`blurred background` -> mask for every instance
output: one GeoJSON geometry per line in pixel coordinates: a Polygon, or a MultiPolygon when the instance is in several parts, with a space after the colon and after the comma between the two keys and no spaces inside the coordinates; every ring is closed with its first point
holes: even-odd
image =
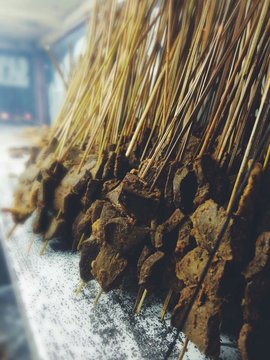
{"type": "Polygon", "coordinates": [[[0,0],[0,122],[7,124],[48,124],[52,122],[59,110],[65,94],[65,85],[68,81],[73,65],[85,49],[86,23],[93,1],[73,0],[0,0]]]}

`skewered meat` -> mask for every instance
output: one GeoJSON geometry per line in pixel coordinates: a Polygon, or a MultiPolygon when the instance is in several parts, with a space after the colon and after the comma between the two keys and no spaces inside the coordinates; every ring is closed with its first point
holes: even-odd
{"type": "Polygon", "coordinates": [[[194,205],[194,201],[195,195],[197,191],[197,182],[196,177],[191,165],[186,165],[177,170],[174,177],[173,181],[174,203],[176,207],[178,207],[186,214],[190,213],[193,209],[194,205]]]}
{"type": "MultiPolygon", "coordinates": [[[[220,351],[220,339],[219,332],[221,320],[222,301],[219,299],[210,300],[205,295],[201,295],[200,299],[196,300],[187,319],[183,330],[187,337],[206,355],[214,359],[218,359],[220,351]]],[[[172,325],[178,327],[184,312],[194,290],[194,287],[186,287],[181,292],[180,299],[173,312],[172,317],[172,325]]]]}
{"type": "Polygon", "coordinates": [[[154,237],[154,245],[156,249],[160,250],[169,243],[173,241],[172,231],[176,229],[182,222],[184,220],[185,216],[179,209],[176,209],[169,219],[168,219],[162,224],[158,226],[155,232],[154,237]]]}
{"type": "Polygon", "coordinates": [[[105,163],[102,175],[102,179],[105,181],[113,178],[114,176],[114,170],[116,155],[116,153],[111,151],[112,152],[109,152],[106,163],[105,163]]]}
{"type": "Polygon", "coordinates": [[[161,251],[157,251],[145,259],[141,267],[139,278],[139,285],[141,285],[148,289],[152,289],[160,280],[160,274],[159,274],[162,270],[162,265],[164,258],[165,254],[161,251]]]}
{"type": "Polygon", "coordinates": [[[116,252],[112,246],[106,244],[101,247],[99,254],[92,263],[92,273],[93,275],[100,285],[102,289],[106,292],[118,287],[122,280],[128,264],[127,260],[122,257],[116,252]]]}
{"type": "Polygon", "coordinates": [[[92,179],[90,178],[87,183],[86,189],[84,194],[82,198],[82,202],[85,210],[87,210],[95,200],[99,197],[101,189],[102,183],[100,180],[92,179]]]}
{"type": "MultiPolygon", "coordinates": [[[[226,219],[226,210],[210,199],[196,209],[196,211],[192,214],[191,219],[193,223],[193,234],[198,245],[210,252],[214,246],[219,233],[226,219]]],[[[224,235],[222,242],[218,251],[218,255],[225,260],[233,260],[239,262],[243,261],[244,253],[244,248],[246,241],[246,223],[243,218],[236,216],[231,219],[224,235]]]]}
{"type": "Polygon", "coordinates": [[[177,260],[179,260],[184,257],[187,253],[196,247],[196,242],[194,238],[191,233],[192,229],[192,224],[191,220],[189,218],[185,219],[181,225],[178,233],[178,237],[175,249],[175,255],[177,260]]]}
{"type": "Polygon", "coordinates": [[[141,269],[143,264],[149,256],[153,254],[155,250],[150,246],[146,244],[142,250],[137,263],[137,276],[139,280],[141,269]]]}
{"type": "Polygon", "coordinates": [[[260,234],[256,242],[256,251],[255,256],[249,264],[244,272],[245,279],[247,280],[244,297],[242,304],[244,323],[240,332],[238,343],[241,355],[243,360],[252,360],[264,358],[268,351],[268,344],[270,340],[269,327],[270,329],[270,312],[269,308],[270,296],[270,232],[260,234]]]}
{"type": "Polygon", "coordinates": [[[200,158],[194,160],[193,165],[193,169],[195,173],[196,177],[197,186],[198,186],[194,201],[196,207],[202,204],[210,198],[214,199],[218,204],[223,204],[226,200],[228,188],[228,181],[225,174],[216,161],[209,155],[205,154],[200,158]]]}
{"type": "Polygon", "coordinates": [[[47,230],[49,223],[49,215],[47,209],[44,207],[37,207],[33,214],[33,223],[32,225],[33,231],[35,234],[39,234],[43,233],[47,230]]]}
{"type": "Polygon", "coordinates": [[[105,242],[113,246],[114,249],[122,255],[126,257],[131,256],[136,258],[136,255],[141,248],[147,237],[149,237],[149,228],[141,226],[135,226],[129,222],[127,218],[121,217],[110,219],[104,226],[104,238],[105,242]]]}
{"type": "Polygon", "coordinates": [[[134,216],[137,220],[139,222],[146,224],[153,218],[154,218],[159,205],[160,197],[161,195],[159,190],[155,189],[151,191],[145,182],[140,179],[137,175],[131,173],[127,173],[125,177],[119,186],[114,190],[108,194],[108,198],[117,206],[121,206],[130,216],[134,216]]]}
{"type": "Polygon", "coordinates": [[[99,245],[94,239],[90,238],[82,243],[81,252],[81,256],[79,264],[80,272],[80,276],[82,280],[86,282],[90,281],[93,277],[91,270],[92,269],[91,265],[92,263],[96,258],[99,252],[99,245]]]}
{"type": "Polygon", "coordinates": [[[262,175],[262,166],[260,163],[256,163],[250,174],[247,185],[246,186],[242,196],[241,196],[237,212],[237,215],[247,218],[251,220],[253,219],[253,218],[258,201],[259,197],[260,187],[262,175]]]}

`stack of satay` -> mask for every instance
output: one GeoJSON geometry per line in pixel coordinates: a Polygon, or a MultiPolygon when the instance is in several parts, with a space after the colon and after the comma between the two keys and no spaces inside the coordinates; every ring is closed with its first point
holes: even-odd
{"type": "Polygon", "coordinates": [[[237,336],[242,360],[265,359],[270,338],[270,152],[269,148],[270,108],[270,0],[193,0],[189,1],[163,0],[124,1],[121,5],[115,0],[97,2],[91,15],[87,50],[77,67],[68,90],[65,103],[53,127],[47,144],[33,159],[20,179],[11,212],[16,223],[22,223],[32,215],[34,233],[43,235],[43,253],[49,243],[52,248],[80,250],[80,273],[83,284],[95,279],[105,293],[117,288],[128,279],[139,288],[134,312],[140,313],[146,295],[153,293],[162,298],[161,317],[170,309],[172,325],[179,328],[208,356],[217,359],[220,351],[220,331],[230,332],[237,336]],[[216,242],[223,228],[222,239],[217,247],[216,242]],[[183,323],[183,315],[190,304],[188,313],[183,323]]]}

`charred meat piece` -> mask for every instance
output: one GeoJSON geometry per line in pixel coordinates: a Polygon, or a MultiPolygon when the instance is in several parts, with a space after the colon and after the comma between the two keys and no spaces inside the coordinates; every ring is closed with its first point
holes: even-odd
{"type": "Polygon", "coordinates": [[[193,228],[191,220],[188,217],[180,226],[180,228],[178,233],[178,237],[175,249],[175,255],[177,260],[179,260],[183,258],[187,253],[196,247],[196,242],[194,238],[191,234],[192,228],[193,228]]]}
{"type": "MultiPolygon", "coordinates": [[[[200,279],[203,271],[208,261],[209,256],[207,251],[199,247],[197,247],[185,255],[182,260],[178,261],[176,264],[176,272],[177,278],[183,282],[187,286],[196,286],[200,279]]],[[[226,292],[226,278],[228,273],[226,260],[219,259],[215,257],[212,262],[206,276],[202,289],[209,299],[214,299],[221,296],[224,296],[226,292]]]]}
{"type": "Polygon", "coordinates": [[[55,189],[56,188],[58,184],[58,180],[47,172],[42,170],[41,173],[42,176],[41,179],[38,194],[38,199],[37,201],[39,206],[51,207],[54,199],[55,189]]]}
{"type": "Polygon", "coordinates": [[[100,246],[104,243],[105,239],[105,236],[104,227],[108,221],[109,221],[113,218],[117,217],[120,215],[118,211],[116,209],[111,203],[107,201],[103,201],[103,203],[97,202],[94,203],[91,208],[92,214],[92,235],[100,245],[100,246]],[[100,212],[100,216],[96,219],[96,218],[100,212]]]}
{"type": "Polygon", "coordinates": [[[23,223],[33,212],[38,204],[38,195],[39,191],[40,183],[37,179],[40,173],[40,170],[37,165],[34,164],[29,166],[29,168],[23,173],[19,179],[19,183],[14,193],[13,208],[3,209],[3,211],[10,212],[15,223],[23,223]]]}
{"type": "Polygon", "coordinates": [[[176,170],[177,170],[179,166],[178,162],[174,161],[169,164],[169,166],[167,176],[164,189],[164,201],[165,205],[169,211],[173,211],[171,210],[175,207],[174,205],[174,201],[173,180],[175,176],[176,170]]]}
{"type": "Polygon", "coordinates": [[[166,247],[167,243],[172,242],[173,238],[172,234],[171,234],[183,221],[185,217],[185,215],[178,209],[176,209],[169,219],[168,219],[162,224],[158,226],[157,227],[154,237],[154,245],[156,249],[162,249],[165,245],[166,247]]]}
{"type": "Polygon", "coordinates": [[[125,209],[130,216],[134,216],[136,219],[138,221],[145,224],[149,222],[154,217],[159,205],[161,195],[159,190],[155,189],[151,191],[146,183],[140,179],[137,175],[131,173],[127,173],[125,177],[121,183],[117,188],[107,195],[107,196],[116,206],[120,206],[125,209]]]}
{"type": "Polygon", "coordinates": [[[127,260],[121,257],[110,245],[106,244],[101,247],[99,254],[96,259],[92,263],[92,273],[94,277],[98,282],[103,290],[107,292],[114,289],[118,287],[122,280],[128,263],[127,260]]]}
{"type": "Polygon", "coordinates": [[[249,264],[244,272],[244,276],[247,281],[242,304],[244,323],[240,332],[238,343],[242,359],[245,360],[253,360],[263,358],[268,351],[268,344],[270,340],[270,311],[269,307],[270,297],[270,232],[260,234],[256,242],[256,249],[255,256],[249,264]]]}
{"type": "Polygon", "coordinates": [[[102,175],[102,180],[106,180],[105,181],[113,178],[114,176],[114,167],[115,165],[116,153],[112,151],[110,152],[109,152],[107,160],[104,166],[104,167],[102,175]]]}
{"type": "Polygon", "coordinates": [[[200,278],[202,272],[207,262],[209,257],[207,251],[199,247],[197,247],[191,251],[187,254],[179,261],[176,264],[176,274],[179,280],[182,280],[186,286],[191,285],[196,285],[200,278]]]}
{"type": "Polygon", "coordinates": [[[22,184],[30,184],[37,180],[38,176],[40,172],[40,168],[35,164],[31,164],[24,173],[20,176],[19,181],[19,185],[18,189],[22,184]]]}
{"type": "Polygon", "coordinates": [[[149,235],[149,228],[142,226],[136,226],[130,223],[127,218],[121,217],[110,219],[104,226],[104,238],[105,242],[111,244],[115,250],[125,257],[130,256],[136,257],[143,244],[146,240],[149,235]]]}
{"type": "Polygon", "coordinates": [[[141,267],[139,278],[139,285],[141,285],[148,289],[151,289],[156,286],[159,282],[161,278],[162,265],[163,263],[165,254],[164,253],[160,251],[156,251],[155,253],[146,258],[141,267]]]}
{"type": "Polygon", "coordinates": [[[155,250],[151,247],[149,245],[145,245],[143,249],[142,250],[137,263],[137,274],[138,280],[140,275],[141,269],[143,264],[149,256],[153,254],[155,250]]]}
{"type": "MultiPolygon", "coordinates": [[[[222,227],[226,219],[226,210],[210,199],[196,209],[196,211],[192,214],[191,218],[193,225],[193,234],[198,245],[210,252],[213,248],[222,227]]],[[[236,216],[231,219],[224,235],[218,251],[218,255],[225,260],[233,260],[239,262],[243,261],[245,244],[247,243],[246,239],[247,225],[243,218],[236,216]]]]}
{"type": "Polygon", "coordinates": [[[190,165],[186,165],[177,170],[174,177],[173,182],[174,203],[176,207],[179,207],[185,214],[189,214],[193,209],[194,205],[194,201],[195,195],[197,191],[197,181],[195,173],[192,169],[190,165]]]}
{"type": "Polygon", "coordinates": [[[237,214],[250,220],[252,220],[256,210],[258,203],[261,182],[263,170],[262,171],[262,166],[260,163],[256,163],[253,168],[249,177],[248,182],[240,199],[237,214]]]}
{"type": "Polygon", "coordinates": [[[244,276],[247,282],[245,292],[243,303],[243,312],[245,321],[252,324],[261,322],[268,314],[270,320],[270,312],[267,310],[270,299],[270,277],[269,279],[270,271],[270,232],[266,232],[259,236],[256,242],[256,249],[255,256],[249,264],[244,272],[244,276]]]}
{"type": "Polygon", "coordinates": [[[36,198],[36,189],[33,188],[32,184],[24,184],[19,187],[16,192],[14,196],[13,208],[3,208],[2,211],[5,212],[11,213],[14,222],[17,223],[22,223],[26,221],[31,215],[35,209],[34,198],[36,198]]]}
{"type": "Polygon", "coordinates": [[[120,180],[122,180],[128,171],[130,171],[130,166],[128,162],[128,160],[125,155],[125,151],[120,151],[117,155],[115,159],[114,168],[114,177],[120,180]]]}
{"type": "Polygon", "coordinates": [[[214,199],[218,204],[223,204],[227,198],[228,186],[228,180],[225,173],[219,166],[217,162],[209,155],[205,154],[200,158],[196,159],[193,163],[193,169],[195,173],[196,177],[197,186],[198,186],[194,201],[195,207],[200,205],[210,198],[214,199]]]}
{"type": "Polygon", "coordinates": [[[80,276],[83,281],[87,282],[94,278],[91,272],[91,265],[92,263],[96,258],[99,252],[99,246],[97,242],[93,239],[90,238],[82,243],[79,266],[80,270],[80,276]]]}
{"type": "Polygon", "coordinates": [[[105,203],[105,201],[103,200],[96,200],[91,206],[90,210],[89,210],[91,214],[91,222],[92,224],[97,220],[100,218],[103,207],[105,203]]]}
{"type": "Polygon", "coordinates": [[[102,192],[102,194],[106,194],[105,195],[113,190],[120,184],[120,180],[116,179],[110,179],[112,180],[108,180],[103,183],[102,192]]]}
{"type": "Polygon", "coordinates": [[[88,209],[92,204],[98,197],[100,194],[102,184],[100,180],[93,179],[89,179],[88,183],[87,184],[85,192],[83,196],[82,201],[84,208],[84,209],[88,209]]]}
{"type": "Polygon", "coordinates": [[[117,208],[110,203],[111,202],[105,201],[103,204],[102,209],[100,215],[100,219],[103,224],[105,224],[110,220],[115,217],[117,217],[121,215],[117,208]]]}
{"type": "Polygon", "coordinates": [[[44,207],[37,207],[33,214],[33,223],[32,225],[33,231],[35,234],[39,234],[44,233],[47,229],[49,225],[50,218],[46,208],[44,207]]]}
{"type": "Polygon", "coordinates": [[[74,249],[76,249],[82,237],[85,239],[89,237],[91,233],[91,211],[90,209],[86,212],[80,212],[79,214],[74,221],[72,225],[73,248],[74,249]]]}
{"type": "Polygon", "coordinates": [[[248,280],[252,279],[255,276],[264,273],[270,273],[270,232],[264,232],[257,238],[256,243],[256,247],[255,256],[248,266],[244,273],[245,278],[248,280]]]}
{"type": "Polygon", "coordinates": [[[54,202],[54,208],[61,211],[64,214],[69,212],[71,207],[72,207],[72,203],[76,197],[79,198],[83,195],[82,194],[86,189],[88,181],[91,176],[90,174],[90,170],[93,165],[93,162],[92,162],[85,164],[78,174],[77,168],[72,168],[66,175],[62,180],[58,187],[57,187],[55,191],[54,202]]]}
{"type": "MultiPolygon", "coordinates": [[[[187,336],[199,349],[202,352],[206,355],[214,359],[218,359],[220,351],[220,335],[219,333],[220,329],[221,317],[222,301],[218,299],[214,300],[210,300],[205,296],[201,296],[201,298],[195,301],[190,312],[183,329],[184,332],[187,336]]],[[[172,316],[172,325],[178,328],[181,323],[184,312],[192,296],[194,289],[193,287],[188,287],[183,289],[178,303],[174,309],[172,316]]]]}
{"type": "Polygon", "coordinates": [[[251,360],[266,359],[269,351],[270,332],[269,331],[270,324],[266,325],[268,326],[260,325],[253,326],[246,322],[242,327],[240,333],[238,341],[238,345],[240,352],[242,360],[251,360]]]}

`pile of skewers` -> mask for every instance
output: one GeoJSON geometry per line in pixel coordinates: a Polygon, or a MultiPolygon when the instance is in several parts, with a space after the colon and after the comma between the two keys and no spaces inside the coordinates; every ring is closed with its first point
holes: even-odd
{"type": "Polygon", "coordinates": [[[48,244],[55,249],[72,249],[81,251],[80,273],[83,284],[95,278],[104,292],[117,288],[127,279],[137,284],[139,290],[134,312],[140,313],[146,295],[153,292],[164,299],[161,316],[165,316],[167,309],[172,309],[172,324],[182,331],[208,356],[217,359],[220,351],[220,330],[229,331],[237,335],[242,360],[263,359],[270,339],[270,201],[270,61],[270,0],[210,0],[198,1],[154,0],[126,1],[120,5],[116,0],[97,2],[91,17],[87,50],[77,67],[68,89],[65,103],[53,127],[46,146],[32,158],[14,196],[14,207],[6,210],[12,213],[15,223],[22,223],[32,215],[34,233],[43,235],[43,254],[48,244]]]}

